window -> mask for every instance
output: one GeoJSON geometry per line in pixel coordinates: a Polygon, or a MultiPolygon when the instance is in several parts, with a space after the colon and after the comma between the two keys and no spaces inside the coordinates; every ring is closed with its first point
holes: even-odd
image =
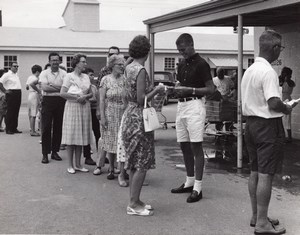
{"type": "Polygon", "coordinates": [[[17,56],[11,55],[5,55],[4,58],[4,70],[7,71],[9,70],[11,65],[13,62],[17,62],[17,56]]]}
{"type": "Polygon", "coordinates": [[[254,62],[254,58],[248,58],[248,67],[250,67],[254,62]]]}
{"type": "Polygon", "coordinates": [[[73,71],[73,69],[71,65],[71,62],[73,58],[73,56],[68,56],[66,57],[67,61],[66,59],[66,64],[67,68],[66,68],[68,73],[73,71]]]}
{"type": "Polygon", "coordinates": [[[164,61],[164,70],[167,71],[173,72],[175,69],[175,58],[165,58],[164,61]]]}

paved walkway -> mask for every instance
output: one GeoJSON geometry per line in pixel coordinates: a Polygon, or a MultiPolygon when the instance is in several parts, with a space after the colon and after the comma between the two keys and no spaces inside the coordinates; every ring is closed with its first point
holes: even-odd
{"type": "MultiPolygon", "coordinates": [[[[213,162],[208,162],[203,185],[203,199],[199,202],[191,204],[186,203],[187,194],[176,195],[170,194],[170,189],[181,184],[185,177],[185,171],[180,167],[183,163],[180,149],[176,142],[175,129],[160,130],[156,131],[156,150],[157,168],[149,172],[147,179],[149,186],[143,187],[142,198],[145,202],[150,203],[155,209],[155,216],[144,218],[126,215],[126,207],[128,202],[129,188],[119,188],[117,180],[108,181],[105,175],[95,176],[91,173],[77,173],[73,175],[68,174],[66,170],[67,166],[66,151],[59,152],[64,160],[60,162],[52,161],[47,165],[41,164],[41,147],[39,143],[39,138],[29,136],[28,121],[25,109],[21,109],[19,129],[24,133],[13,135],[0,134],[0,155],[1,159],[0,170],[0,234],[100,234],[127,235],[131,234],[172,235],[176,234],[191,235],[195,234],[206,235],[214,235],[253,234],[253,228],[249,228],[250,208],[247,189],[247,174],[236,174],[213,162]]],[[[270,209],[270,215],[279,219],[285,226],[287,230],[287,234],[294,235],[300,234],[300,201],[297,193],[292,193],[283,186],[274,189],[270,209]]],[[[94,167],[86,166],[92,171],[94,167]]]]}

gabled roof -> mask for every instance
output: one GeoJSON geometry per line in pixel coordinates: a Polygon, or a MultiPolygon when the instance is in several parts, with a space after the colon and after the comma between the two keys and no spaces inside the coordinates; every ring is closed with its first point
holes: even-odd
{"type": "MultiPolygon", "coordinates": [[[[130,42],[135,36],[140,34],[145,35],[145,32],[139,31],[126,31],[104,30],[97,32],[75,32],[63,28],[57,29],[26,28],[0,27],[0,50],[42,51],[56,50],[61,51],[74,51],[97,52],[106,52],[109,47],[113,45],[117,46],[124,52],[128,50],[128,46],[130,42]]],[[[224,53],[237,53],[237,35],[199,34],[193,34],[195,44],[195,48],[199,51],[209,53],[221,52],[224,53]]],[[[176,39],[182,33],[176,32],[166,32],[157,35],[155,43],[156,52],[172,53],[177,52],[175,44],[176,39]]],[[[253,42],[253,36],[247,35],[244,40],[244,48],[246,53],[253,54],[254,49],[253,42]]]]}

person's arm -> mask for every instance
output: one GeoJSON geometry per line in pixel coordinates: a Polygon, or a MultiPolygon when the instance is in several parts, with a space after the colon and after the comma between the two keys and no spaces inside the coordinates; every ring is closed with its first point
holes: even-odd
{"type": "Polygon", "coordinates": [[[77,101],[77,100],[79,96],[77,95],[68,93],[68,89],[70,88],[63,86],[62,85],[60,92],[60,96],[65,99],[68,100],[77,101]]]}
{"type": "Polygon", "coordinates": [[[100,118],[100,123],[104,129],[106,128],[107,124],[106,118],[105,115],[105,103],[106,89],[105,87],[101,86],[99,90],[100,96],[100,114],[101,120],[100,118]]]}
{"type": "Polygon", "coordinates": [[[82,103],[80,104],[85,104],[87,100],[89,100],[93,95],[91,89],[91,87],[90,87],[87,94],[79,95],[78,99],[77,97],[77,102],[82,103]]]}
{"type": "Polygon", "coordinates": [[[5,89],[3,85],[4,84],[0,82],[0,89],[4,94],[7,93],[8,90],[5,89]]]}
{"type": "Polygon", "coordinates": [[[176,93],[179,97],[194,96],[203,96],[212,94],[215,90],[215,87],[212,81],[213,80],[209,80],[205,83],[205,87],[199,88],[187,87],[183,86],[179,86],[175,87],[175,91],[176,93]]]}
{"type": "Polygon", "coordinates": [[[4,89],[3,82],[5,82],[7,77],[5,73],[1,78],[0,86],[0,90],[5,94],[7,94],[11,93],[11,91],[7,89],[6,91],[5,87],[4,89]]]}
{"type": "Polygon", "coordinates": [[[287,114],[291,113],[292,109],[295,106],[291,106],[282,102],[280,99],[281,98],[275,97],[271,97],[273,98],[270,98],[267,102],[270,109],[276,112],[287,114]]]}
{"type": "Polygon", "coordinates": [[[97,96],[97,102],[96,115],[99,121],[101,119],[100,110],[100,89],[98,89],[97,94],[96,98],[97,96]]]}
{"type": "Polygon", "coordinates": [[[36,92],[40,94],[41,92],[39,88],[37,87],[38,81],[39,80],[36,80],[27,85],[30,86],[36,91],[36,92]]]}
{"type": "Polygon", "coordinates": [[[147,101],[149,101],[157,94],[165,91],[165,86],[163,85],[159,85],[155,87],[152,91],[146,94],[145,92],[146,88],[146,71],[147,70],[143,69],[139,72],[139,74],[137,78],[137,103],[142,106],[144,105],[144,100],[146,95],[147,97],[147,101]]]}

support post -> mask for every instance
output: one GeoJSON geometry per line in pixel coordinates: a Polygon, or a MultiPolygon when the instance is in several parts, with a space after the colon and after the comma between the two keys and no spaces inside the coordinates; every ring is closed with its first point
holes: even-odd
{"type": "Polygon", "coordinates": [[[240,169],[242,168],[242,163],[243,155],[242,157],[243,147],[243,142],[242,115],[241,94],[241,81],[243,73],[243,19],[242,15],[238,15],[238,100],[237,109],[238,107],[237,114],[237,134],[238,132],[237,141],[237,145],[238,143],[237,150],[237,168],[240,169]]]}

